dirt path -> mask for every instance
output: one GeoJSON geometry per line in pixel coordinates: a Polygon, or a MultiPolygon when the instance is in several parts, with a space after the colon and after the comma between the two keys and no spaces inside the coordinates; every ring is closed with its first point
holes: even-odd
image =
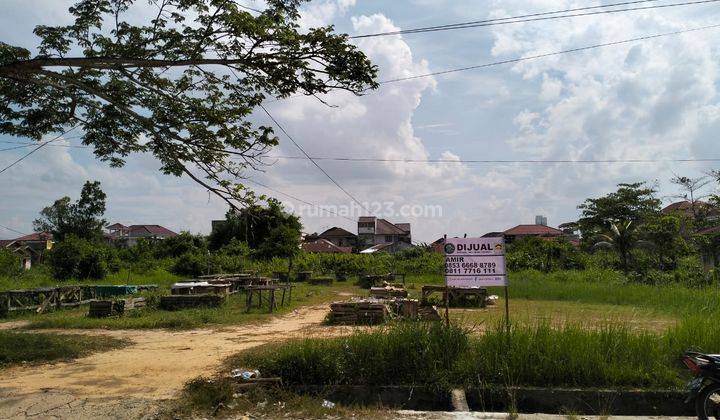
{"type": "MultiPolygon", "coordinates": [[[[86,410],[85,415],[77,412],[69,417],[104,418],[91,407],[83,407],[88,400],[103,399],[112,403],[169,399],[176,396],[186,381],[201,375],[212,375],[218,368],[222,360],[233,353],[272,341],[291,337],[322,334],[330,332],[320,325],[327,312],[327,305],[300,308],[292,313],[261,324],[186,331],[142,330],[101,331],[95,330],[62,330],[67,333],[100,334],[132,340],[135,344],[122,349],[95,354],[74,361],[45,365],[11,368],[3,372],[0,382],[0,418],[66,416],[62,414],[75,405],[86,410]]],[[[118,416],[110,415],[106,418],[142,417],[145,407],[121,407],[118,416]]]]}

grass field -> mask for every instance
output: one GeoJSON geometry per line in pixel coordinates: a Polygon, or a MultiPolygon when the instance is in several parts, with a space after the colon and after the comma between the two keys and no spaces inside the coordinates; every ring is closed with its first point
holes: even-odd
{"type": "Polygon", "coordinates": [[[236,294],[229,296],[225,304],[218,308],[202,308],[177,311],[164,311],[152,306],[120,317],[108,318],[87,318],[87,306],[69,310],[64,310],[38,315],[31,313],[17,314],[13,319],[26,319],[30,321],[28,328],[36,329],[55,328],[96,328],[119,329],[139,329],[162,328],[187,329],[211,325],[235,325],[260,321],[276,315],[287,313],[301,306],[319,304],[336,300],[346,299],[346,295],[358,293],[359,289],[350,283],[336,283],[331,287],[308,285],[304,283],[296,283],[292,293],[291,302],[270,314],[266,306],[262,308],[252,308],[250,312],[246,311],[245,295],[236,294]]]}
{"type": "Polygon", "coordinates": [[[128,342],[109,337],[44,333],[8,331],[0,331],[0,367],[6,367],[22,363],[30,363],[72,359],[90,354],[94,352],[116,349],[129,344],[128,342]]]}
{"type": "MultiPolygon", "coordinates": [[[[674,315],[646,309],[641,309],[630,306],[603,304],[595,304],[561,301],[518,299],[510,299],[511,321],[526,324],[536,324],[541,321],[556,327],[581,323],[591,328],[600,328],[604,326],[621,324],[634,331],[646,331],[663,332],[676,324],[681,319],[674,315]]],[[[476,332],[484,332],[503,320],[505,316],[504,300],[501,298],[497,305],[484,308],[450,308],[450,319],[476,332]]]]}
{"type": "Polygon", "coordinates": [[[110,274],[104,280],[75,280],[59,281],[54,279],[50,274],[45,267],[38,267],[31,270],[18,277],[0,277],[0,291],[20,289],[30,289],[40,287],[49,287],[61,285],[80,284],[100,284],[115,285],[138,284],[155,284],[159,286],[168,286],[183,279],[181,277],[160,269],[140,274],[134,273],[124,269],[110,274]]]}

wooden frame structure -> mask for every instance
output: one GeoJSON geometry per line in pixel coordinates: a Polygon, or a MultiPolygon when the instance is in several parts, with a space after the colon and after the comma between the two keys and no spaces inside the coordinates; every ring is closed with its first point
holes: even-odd
{"type": "Polygon", "coordinates": [[[264,300],[268,304],[269,312],[272,313],[277,307],[277,303],[276,292],[281,291],[280,302],[281,307],[285,305],[286,295],[287,293],[287,302],[290,303],[292,296],[292,289],[294,286],[289,283],[282,284],[258,285],[250,285],[245,287],[244,289],[246,293],[246,311],[249,312],[253,304],[253,296],[257,295],[257,308],[261,308],[264,300]],[[267,292],[266,296],[263,295],[263,292],[267,292]]]}
{"type": "Polygon", "coordinates": [[[482,308],[486,307],[486,298],[488,295],[487,289],[483,288],[467,288],[449,287],[437,285],[423,285],[421,293],[421,301],[423,305],[427,304],[430,296],[436,293],[441,293],[443,301],[447,301],[456,305],[461,302],[464,302],[471,298],[476,300],[477,306],[482,308]]]}

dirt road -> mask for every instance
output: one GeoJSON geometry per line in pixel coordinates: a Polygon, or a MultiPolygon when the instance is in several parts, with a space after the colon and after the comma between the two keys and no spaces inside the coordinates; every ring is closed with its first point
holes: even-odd
{"type": "Polygon", "coordinates": [[[62,330],[67,333],[100,334],[131,340],[134,344],[122,349],[95,354],[74,361],[45,365],[12,368],[5,371],[0,379],[0,418],[46,418],[51,417],[74,418],[139,418],[152,414],[153,401],[172,398],[177,395],[186,381],[201,375],[212,375],[218,368],[222,360],[233,353],[275,340],[298,336],[324,334],[324,328],[319,326],[327,312],[327,305],[301,308],[292,313],[261,324],[186,331],[144,330],[101,331],[95,330],[62,330]]]}

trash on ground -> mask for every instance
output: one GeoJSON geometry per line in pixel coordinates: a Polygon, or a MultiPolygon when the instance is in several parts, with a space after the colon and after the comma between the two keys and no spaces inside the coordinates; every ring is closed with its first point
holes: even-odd
{"type": "Polygon", "coordinates": [[[327,400],[323,400],[322,404],[320,405],[324,408],[326,408],[331,409],[335,407],[335,403],[332,402],[327,400]]]}

